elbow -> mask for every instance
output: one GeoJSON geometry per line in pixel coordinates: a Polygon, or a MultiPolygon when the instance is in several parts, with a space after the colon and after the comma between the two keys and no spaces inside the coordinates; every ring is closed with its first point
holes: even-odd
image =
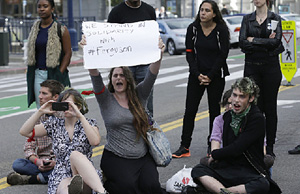
{"type": "Polygon", "coordinates": [[[25,133],[22,129],[20,129],[19,134],[26,137],[31,137],[29,135],[25,133]]]}
{"type": "Polygon", "coordinates": [[[101,138],[100,136],[99,138],[95,139],[92,141],[90,141],[90,144],[93,146],[98,146],[100,144],[101,138]]]}

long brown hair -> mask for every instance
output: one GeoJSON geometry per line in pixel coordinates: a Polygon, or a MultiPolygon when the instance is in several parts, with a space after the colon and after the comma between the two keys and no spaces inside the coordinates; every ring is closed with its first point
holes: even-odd
{"type": "MultiPolygon", "coordinates": [[[[127,83],[126,93],[128,98],[128,104],[130,112],[132,113],[134,118],[133,120],[133,124],[137,131],[138,136],[137,138],[141,137],[145,140],[147,141],[146,138],[146,133],[149,127],[148,117],[143,106],[139,100],[137,94],[135,81],[129,68],[124,66],[122,66],[118,68],[121,68],[123,71],[123,73],[127,83]]],[[[108,86],[108,90],[112,93],[116,92],[115,91],[114,88],[112,84],[112,78],[113,72],[115,68],[112,68],[108,76],[109,80],[108,86]]]]}
{"type": "Polygon", "coordinates": [[[199,22],[199,23],[201,22],[200,17],[200,12],[201,8],[204,3],[208,3],[211,4],[213,12],[216,16],[213,19],[214,22],[218,24],[222,24],[226,25],[225,21],[223,19],[222,15],[216,2],[211,0],[205,0],[200,4],[199,9],[197,15],[195,19],[195,21],[199,22]]]}

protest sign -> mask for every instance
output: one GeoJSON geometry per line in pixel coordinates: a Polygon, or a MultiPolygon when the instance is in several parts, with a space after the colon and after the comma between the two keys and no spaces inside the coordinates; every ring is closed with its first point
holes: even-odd
{"type": "Polygon", "coordinates": [[[141,21],[143,22],[128,23],[122,24],[112,23],[84,22],[82,25],[82,29],[85,36],[87,44],[84,47],[84,66],[86,69],[97,68],[107,68],[123,66],[131,66],[143,64],[149,64],[158,61],[160,58],[160,50],[158,46],[159,38],[159,31],[157,21],[141,21]]]}

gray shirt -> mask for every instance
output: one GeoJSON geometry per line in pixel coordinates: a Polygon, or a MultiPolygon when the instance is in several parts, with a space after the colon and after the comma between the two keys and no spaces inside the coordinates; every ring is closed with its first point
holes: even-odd
{"type": "MultiPolygon", "coordinates": [[[[107,88],[105,88],[103,93],[96,95],[97,102],[98,102],[107,132],[107,143],[104,148],[112,152],[116,155],[124,158],[133,159],[141,158],[148,152],[148,148],[146,143],[142,137],[138,138],[136,129],[133,125],[133,116],[129,109],[122,107],[117,101],[113,95],[113,93],[109,92],[107,88]]],[[[136,89],[140,101],[145,108],[147,99],[151,91],[157,76],[151,73],[149,68],[145,78],[142,82],[138,84],[136,89]]],[[[94,93],[99,93],[105,87],[100,73],[99,76],[91,76],[93,87],[94,93]]]]}

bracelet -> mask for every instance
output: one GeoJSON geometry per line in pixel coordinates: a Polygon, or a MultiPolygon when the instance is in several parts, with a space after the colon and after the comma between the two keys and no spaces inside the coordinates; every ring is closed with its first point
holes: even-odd
{"type": "Polygon", "coordinates": [[[36,165],[38,158],[35,158],[34,161],[35,166],[36,165]]]}
{"type": "Polygon", "coordinates": [[[34,140],[35,134],[35,129],[33,128],[32,132],[32,136],[26,140],[28,141],[26,142],[36,141],[34,140]]]}

